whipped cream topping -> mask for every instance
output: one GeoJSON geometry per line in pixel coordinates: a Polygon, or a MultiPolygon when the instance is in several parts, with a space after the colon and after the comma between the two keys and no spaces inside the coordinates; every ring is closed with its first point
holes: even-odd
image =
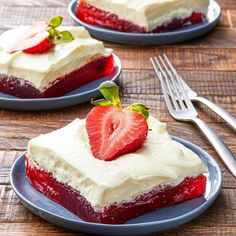
{"type": "Polygon", "coordinates": [[[96,57],[103,56],[109,56],[113,50],[110,49],[106,49],[101,41],[96,40],[91,37],[85,28],[81,27],[58,27],[58,30],[67,30],[71,32],[75,39],[70,42],[65,42],[57,44],[47,52],[42,54],[27,54],[20,51],[13,53],[8,53],[8,49],[15,39],[19,37],[29,26],[21,26],[5,32],[0,37],[0,74],[5,74],[9,76],[12,76],[23,79],[31,83],[35,87],[40,90],[42,90],[46,88],[48,84],[52,82],[61,76],[69,73],[74,70],[83,66],[96,57]]]}
{"type": "Polygon", "coordinates": [[[85,0],[84,2],[102,10],[104,10],[117,15],[121,18],[125,19],[145,28],[149,31],[153,30],[164,23],[171,22],[175,18],[179,18],[183,19],[189,17],[194,11],[199,12],[206,15],[208,10],[209,0],[146,0],[85,0]]]}
{"type": "Polygon", "coordinates": [[[77,190],[90,202],[93,207],[98,209],[112,203],[129,200],[136,195],[151,190],[153,187],[164,184],[178,185],[184,178],[198,175],[206,172],[205,166],[197,155],[179,143],[172,140],[166,130],[166,124],[160,122],[154,118],[150,117],[148,121],[149,129],[148,136],[143,146],[133,153],[123,155],[115,160],[107,162],[97,159],[92,155],[85,126],[85,120],[76,119],[65,127],[47,134],[41,135],[31,140],[28,145],[28,155],[31,164],[52,173],[57,180],[70,186],[77,190]]]}

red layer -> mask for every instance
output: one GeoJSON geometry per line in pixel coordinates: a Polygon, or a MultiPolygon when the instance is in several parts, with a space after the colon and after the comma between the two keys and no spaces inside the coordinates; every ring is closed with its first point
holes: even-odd
{"type": "Polygon", "coordinates": [[[118,202],[107,206],[99,210],[95,210],[87,200],[77,191],[71,187],[57,181],[51,173],[39,169],[30,165],[28,160],[26,157],[26,174],[30,182],[36,190],[53,200],[80,217],[85,221],[109,224],[120,224],[130,219],[169,205],[173,205],[177,203],[199,197],[204,194],[206,186],[206,177],[202,175],[195,177],[187,178],[177,186],[171,186],[169,185],[153,188],[150,192],[142,193],[127,202],[118,202]]]}
{"type": "Polygon", "coordinates": [[[76,10],[76,16],[81,20],[86,23],[101,26],[120,31],[124,32],[139,33],[154,33],[167,32],[172,31],[190,24],[195,24],[203,22],[204,17],[201,13],[197,12],[193,12],[191,16],[184,19],[177,18],[173,20],[173,21],[169,23],[165,23],[157,28],[150,32],[145,28],[134,23],[119,17],[118,15],[110,13],[106,11],[99,9],[80,0],[77,5],[76,10]]]}
{"type": "Polygon", "coordinates": [[[56,97],[61,96],[81,86],[94,80],[98,79],[111,73],[114,67],[114,63],[112,54],[108,57],[100,57],[93,60],[84,66],[73,71],[68,74],[63,75],[58,78],[53,82],[47,86],[47,88],[42,91],[37,89],[30,83],[25,80],[12,76],[8,76],[0,73],[0,92],[12,95],[17,97],[24,98],[45,98],[56,97]]]}

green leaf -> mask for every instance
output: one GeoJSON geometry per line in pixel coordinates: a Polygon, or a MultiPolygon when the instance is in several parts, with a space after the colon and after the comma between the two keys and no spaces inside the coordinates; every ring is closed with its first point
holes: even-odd
{"type": "Polygon", "coordinates": [[[64,18],[60,16],[56,16],[52,18],[51,18],[49,22],[49,26],[52,26],[50,27],[55,28],[61,25],[63,19],[64,18]]]}
{"type": "Polygon", "coordinates": [[[50,28],[49,30],[48,28],[48,32],[51,39],[53,39],[56,35],[56,30],[54,28],[50,28]]]}
{"type": "Polygon", "coordinates": [[[105,106],[109,106],[113,104],[109,101],[105,99],[98,99],[100,100],[98,100],[93,101],[92,99],[91,103],[94,105],[105,106]]]}
{"type": "Polygon", "coordinates": [[[74,38],[72,34],[68,31],[63,31],[59,32],[59,34],[62,38],[64,42],[69,42],[74,40],[74,38]]]}
{"type": "Polygon", "coordinates": [[[111,102],[111,104],[119,107],[121,106],[119,96],[119,88],[114,82],[110,81],[105,81],[107,82],[103,82],[99,87],[99,90],[104,97],[109,101],[111,102]]]}
{"type": "Polygon", "coordinates": [[[149,115],[149,112],[150,108],[148,108],[148,107],[141,104],[135,103],[134,104],[126,108],[129,110],[131,110],[137,112],[145,117],[145,119],[148,119],[149,115]]]}

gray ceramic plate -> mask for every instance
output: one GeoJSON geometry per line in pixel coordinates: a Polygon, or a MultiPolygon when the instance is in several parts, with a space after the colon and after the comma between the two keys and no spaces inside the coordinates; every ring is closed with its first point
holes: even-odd
{"type": "Polygon", "coordinates": [[[96,98],[100,96],[100,93],[98,89],[99,85],[106,80],[110,80],[115,82],[118,78],[121,72],[121,62],[119,58],[114,53],[113,55],[114,59],[115,67],[112,73],[107,76],[91,82],[78,88],[63,96],[54,98],[42,98],[26,99],[22,99],[2,93],[0,93],[0,108],[19,110],[46,110],[65,107],[83,103],[89,101],[93,98],[96,98]]]}
{"type": "Polygon", "coordinates": [[[213,0],[210,0],[210,4],[206,20],[202,23],[190,26],[171,32],[163,33],[145,34],[141,34],[129,33],[121,32],[85,23],[77,18],[75,14],[75,10],[77,2],[77,0],[73,0],[68,7],[68,11],[73,20],[78,24],[85,27],[91,34],[94,37],[102,40],[114,42],[126,44],[154,45],[171,44],[189,40],[203,35],[212,29],[216,24],[220,17],[221,13],[221,9],[218,3],[213,0]]]}
{"type": "Polygon", "coordinates": [[[222,175],[218,165],[212,157],[200,148],[193,144],[180,138],[174,137],[174,139],[183,144],[197,154],[201,158],[208,170],[209,174],[207,178],[207,188],[204,196],[193,200],[188,201],[172,206],[163,208],[130,220],[124,224],[120,225],[110,225],[86,222],[59,205],[38,192],[30,185],[25,175],[25,168],[24,159],[25,153],[20,156],[15,162],[12,167],[10,176],[11,180],[11,184],[15,192],[24,205],[34,213],[47,221],[64,228],[76,231],[95,234],[106,235],[135,235],[155,232],[169,229],[185,223],[195,218],[206,210],[213,202],[219,194],[222,186],[222,175]]]}

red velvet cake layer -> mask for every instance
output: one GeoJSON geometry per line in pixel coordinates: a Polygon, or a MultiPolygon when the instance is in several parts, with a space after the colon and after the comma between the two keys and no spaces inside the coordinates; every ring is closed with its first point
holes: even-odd
{"type": "Polygon", "coordinates": [[[151,191],[139,194],[128,202],[120,202],[109,205],[97,211],[90,204],[80,193],[71,187],[57,181],[52,174],[46,171],[42,170],[30,165],[28,160],[26,157],[26,174],[30,182],[34,188],[54,201],[58,203],[81,218],[86,221],[108,224],[122,224],[128,220],[163,207],[171,205],[202,196],[204,194],[206,186],[206,178],[203,174],[196,177],[187,178],[177,186],[172,186],[168,185],[154,188],[151,191]]]}
{"type": "Polygon", "coordinates": [[[81,86],[94,80],[98,79],[111,73],[114,68],[114,63],[112,54],[108,57],[100,57],[93,60],[87,64],[82,67],[75,70],[58,78],[50,84],[42,91],[37,89],[30,83],[20,78],[17,78],[13,76],[8,76],[0,73],[0,92],[12,95],[17,97],[24,98],[43,98],[58,97],[63,95],[81,86]]]}
{"type": "Polygon", "coordinates": [[[157,28],[150,32],[149,32],[143,27],[119,17],[119,16],[97,8],[88,4],[81,2],[79,2],[76,8],[76,16],[81,20],[86,23],[106,27],[115,30],[123,32],[140,33],[156,33],[167,32],[175,30],[183,27],[190,24],[195,24],[203,22],[204,17],[201,13],[193,12],[191,16],[184,19],[174,19],[172,22],[163,24],[162,26],[158,26],[157,28]]]}

